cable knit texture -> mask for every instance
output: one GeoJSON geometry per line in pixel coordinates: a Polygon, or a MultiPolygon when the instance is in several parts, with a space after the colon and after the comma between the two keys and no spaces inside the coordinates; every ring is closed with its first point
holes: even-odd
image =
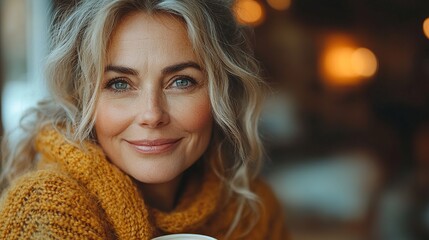
{"type": "MultiPolygon", "coordinates": [[[[221,204],[222,188],[220,182],[214,174],[209,172],[205,173],[202,180],[190,178],[174,210],[170,212],[163,212],[146,205],[134,181],[107,160],[101,148],[91,143],[85,143],[85,151],[67,142],[62,135],[54,130],[46,130],[39,133],[35,145],[42,157],[37,169],[17,179],[2,196],[0,203],[0,239],[150,239],[160,235],[172,233],[196,233],[208,235],[223,240],[237,210],[234,203],[221,204]]],[[[262,198],[263,210],[259,221],[246,237],[240,236],[241,232],[248,226],[248,220],[242,220],[230,239],[286,239],[283,217],[276,199],[270,189],[259,179],[252,186],[254,191],[262,198]]]]}

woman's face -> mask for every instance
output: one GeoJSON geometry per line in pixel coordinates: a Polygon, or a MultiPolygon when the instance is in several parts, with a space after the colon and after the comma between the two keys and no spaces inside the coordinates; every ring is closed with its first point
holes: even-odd
{"type": "Polygon", "coordinates": [[[119,24],[113,34],[108,50],[108,63],[105,67],[104,77],[100,97],[96,107],[96,118],[95,129],[99,143],[112,163],[135,179],[143,183],[165,183],[177,177],[200,158],[207,148],[211,135],[213,121],[207,86],[207,78],[202,65],[197,60],[188,37],[185,25],[178,19],[168,15],[159,14],[151,15],[144,13],[134,13],[125,17],[119,24]]]}

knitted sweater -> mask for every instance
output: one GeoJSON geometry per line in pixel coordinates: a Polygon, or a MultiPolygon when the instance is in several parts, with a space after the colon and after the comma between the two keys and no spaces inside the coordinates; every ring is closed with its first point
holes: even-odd
{"type": "MultiPolygon", "coordinates": [[[[53,130],[40,132],[36,140],[36,148],[42,157],[37,169],[22,176],[4,192],[0,201],[0,239],[150,239],[160,235],[172,233],[195,233],[208,235],[223,240],[237,210],[235,203],[221,204],[222,191],[220,182],[214,174],[205,173],[202,180],[189,181],[174,210],[170,212],[163,212],[146,205],[133,180],[109,162],[101,149],[96,144],[86,143],[86,152],[67,142],[62,135],[53,130]]],[[[248,220],[241,221],[230,239],[286,239],[283,223],[283,218],[277,200],[268,186],[258,179],[252,185],[253,190],[261,197],[263,206],[259,221],[246,237],[240,236],[240,232],[248,226],[248,220]]]]}

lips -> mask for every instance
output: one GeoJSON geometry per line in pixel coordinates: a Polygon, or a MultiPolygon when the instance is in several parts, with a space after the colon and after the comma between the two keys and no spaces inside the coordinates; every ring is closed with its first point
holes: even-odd
{"type": "Polygon", "coordinates": [[[179,138],[175,139],[163,139],[149,140],[129,141],[125,141],[129,144],[137,151],[144,154],[158,154],[167,152],[173,150],[178,144],[182,138],[179,138]]]}

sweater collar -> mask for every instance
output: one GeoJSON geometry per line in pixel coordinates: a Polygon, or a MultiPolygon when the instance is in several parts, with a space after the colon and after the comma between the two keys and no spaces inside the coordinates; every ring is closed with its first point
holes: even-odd
{"type": "Polygon", "coordinates": [[[146,206],[136,186],[130,178],[107,160],[101,148],[96,144],[89,142],[84,142],[84,150],[66,140],[62,134],[52,129],[45,129],[39,133],[36,139],[36,148],[42,158],[38,168],[42,168],[49,164],[56,164],[80,183],[99,200],[101,206],[106,213],[109,221],[114,227],[119,239],[147,239],[156,235],[157,229],[167,233],[191,232],[203,224],[214,212],[218,205],[221,188],[220,181],[212,171],[207,171],[197,192],[191,190],[196,181],[192,181],[188,184],[175,209],[167,213],[146,206]]]}

